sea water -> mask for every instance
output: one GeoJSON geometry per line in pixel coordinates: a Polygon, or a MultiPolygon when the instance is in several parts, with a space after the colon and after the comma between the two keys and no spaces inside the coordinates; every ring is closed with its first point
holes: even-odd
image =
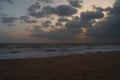
{"type": "Polygon", "coordinates": [[[0,59],[16,59],[31,58],[38,58],[45,57],[60,56],[72,55],[79,54],[85,54],[90,53],[105,52],[116,51],[120,51],[120,44],[111,44],[113,45],[108,44],[102,45],[104,44],[100,45],[82,44],[36,44],[38,43],[25,44],[21,43],[17,44],[13,43],[15,44],[11,43],[7,44],[8,43],[4,44],[2,44],[4,43],[0,44],[0,59]]]}

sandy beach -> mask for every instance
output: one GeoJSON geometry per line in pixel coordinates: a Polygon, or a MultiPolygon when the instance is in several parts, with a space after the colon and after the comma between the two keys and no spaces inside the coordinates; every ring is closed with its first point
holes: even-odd
{"type": "Polygon", "coordinates": [[[0,62],[0,80],[120,80],[120,52],[117,52],[101,53],[100,52],[96,54],[85,54],[68,56],[56,57],[43,58],[31,59],[1,59],[0,62]]]}

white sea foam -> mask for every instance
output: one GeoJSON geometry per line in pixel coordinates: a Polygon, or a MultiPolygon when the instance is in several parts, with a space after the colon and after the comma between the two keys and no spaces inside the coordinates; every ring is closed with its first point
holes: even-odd
{"type": "Polygon", "coordinates": [[[41,46],[34,44],[29,45],[27,44],[21,45],[15,44],[17,45],[10,44],[12,45],[7,45],[0,47],[0,59],[15,59],[30,58],[39,58],[44,57],[59,56],[64,56],[68,55],[81,54],[92,53],[101,52],[116,51],[120,51],[120,45],[93,45],[95,46],[91,45],[39,45],[41,46]]]}

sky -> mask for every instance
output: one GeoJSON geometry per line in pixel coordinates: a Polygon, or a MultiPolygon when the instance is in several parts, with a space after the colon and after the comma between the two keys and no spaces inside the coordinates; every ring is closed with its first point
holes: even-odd
{"type": "Polygon", "coordinates": [[[119,43],[120,41],[120,0],[69,0],[0,0],[0,43],[119,43]]]}

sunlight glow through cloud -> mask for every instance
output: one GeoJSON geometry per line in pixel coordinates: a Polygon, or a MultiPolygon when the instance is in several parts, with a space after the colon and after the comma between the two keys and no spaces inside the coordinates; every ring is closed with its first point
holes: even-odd
{"type": "MultiPolygon", "coordinates": [[[[14,33],[14,36],[12,36],[13,39],[17,37],[17,36],[21,36],[21,42],[24,41],[23,37],[22,36],[24,32],[27,41],[27,37],[32,38],[37,38],[41,39],[40,43],[41,42],[44,42],[42,39],[45,38],[50,41],[70,41],[74,42],[78,41],[81,42],[85,41],[85,42],[89,41],[89,38],[88,37],[92,38],[94,40],[92,41],[97,41],[96,38],[97,37],[96,34],[100,36],[104,33],[104,29],[106,31],[105,33],[105,34],[110,36],[109,33],[106,33],[107,31],[117,36],[114,38],[119,40],[117,34],[119,34],[119,32],[115,29],[113,30],[117,32],[115,33],[112,33],[111,31],[111,29],[109,30],[107,26],[109,26],[108,20],[109,21],[111,21],[116,27],[120,24],[117,23],[117,14],[115,13],[119,6],[116,7],[116,3],[120,4],[119,3],[119,0],[109,0],[102,2],[104,1],[98,0],[82,0],[84,1],[78,0],[32,0],[22,0],[18,1],[10,0],[0,0],[1,8],[3,8],[4,9],[0,9],[0,29],[4,29],[1,27],[4,27],[5,32],[0,32],[2,34],[9,34],[13,35],[14,33]],[[8,30],[13,28],[13,32],[12,33],[8,30]],[[116,21],[112,21],[111,19],[112,18],[114,18],[116,21]],[[6,4],[12,4],[10,5],[3,6],[6,4]],[[99,29],[98,31],[99,33],[96,32],[97,29],[99,29]],[[88,39],[84,40],[84,38],[88,38],[88,39]],[[77,39],[76,36],[79,36],[77,39]],[[103,27],[106,26],[106,28],[103,27]]],[[[11,37],[10,39],[12,43],[15,40],[11,40],[11,37]]],[[[6,40],[8,36],[7,35],[4,39],[6,38],[6,40]]],[[[117,12],[119,15],[119,10],[117,12]]],[[[32,42],[30,41],[28,40],[28,42],[32,42]]],[[[3,40],[0,41],[1,43],[3,40]]],[[[1,34],[0,36],[1,38],[1,34]]]]}

